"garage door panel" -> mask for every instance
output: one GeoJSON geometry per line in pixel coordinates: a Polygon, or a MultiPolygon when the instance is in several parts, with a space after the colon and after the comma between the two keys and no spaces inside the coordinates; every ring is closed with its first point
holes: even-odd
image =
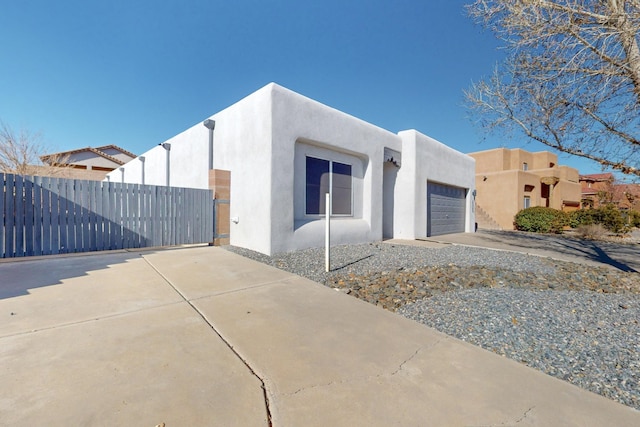
{"type": "Polygon", "coordinates": [[[465,204],[466,189],[437,183],[427,182],[427,236],[433,236],[452,233],[465,232],[466,202],[465,204]]]}

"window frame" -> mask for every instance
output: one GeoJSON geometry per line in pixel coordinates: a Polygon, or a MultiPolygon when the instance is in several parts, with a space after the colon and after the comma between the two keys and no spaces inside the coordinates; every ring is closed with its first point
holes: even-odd
{"type": "Polygon", "coordinates": [[[523,198],[523,209],[527,209],[527,208],[531,207],[531,197],[525,195],[523,198]]]}
{"type": "Polygon", "coordinates": [[[319,204],[318,213],[309,213],[307,200],[308,188],[308,176],[307,163],[308,159],[313,159],[328,162],[329,170],[329,193],[332,200],[332,208],[331,217],[354,217],[354,178],[353,174],[354,164],[341,161],[333,160],[329,158],[321,156],[305,154],[304,156],[305,160],[304,163],[305,167],[304,172],[305,179],[304,190],[304,213],[305,217],[318,218],[326,216],[326,205],[325,208],[325,212],[321,212],[320,206],[322,202],[320,199],[319,204]],[[333,213],[334,205],[333,201],[334,195],[333,188],[334,162],[349,167],[350,186],[349,199],[349,213],[333,213]]]}

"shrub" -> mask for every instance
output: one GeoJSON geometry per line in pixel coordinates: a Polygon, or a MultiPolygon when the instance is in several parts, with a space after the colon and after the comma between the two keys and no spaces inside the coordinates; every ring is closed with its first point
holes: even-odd
{"type": "Polygon", "coordinates": [[[640,228],[640,212],[636,211],[630,211],[629,214],[629,218],[630,226],[633,227],[640,228]]]}
{"type": "Polygon", "coordinates": [[[585,225],[591,225],[596,223],[597,217],[597,211],[594,209],[580,209],[569,213],[569,224],[571,228],[576,228],[585,225]]]}
{"type": "Polygon", "coordinates": [[[568,225],[568,216],[563,212],[555,209],[544,207],[532,207],[520,211],[516,215],[514,221],[514,225],[517,230],[542,233],[561,233],[565,225],[568,225]]]}
{"type": "Polygon", "coordinates": [[[569,214],[569,225],[574,228],[596,224],[600,224],[609,231],[618,234],[627,233],[630,225],[632,227],[636,220],[640,223],[640,212],[636,218],[633,211],[627,214],[622,213],[614,204],[608,204],[595,209],[585,209],[574,211],[569,214]]]}
{"type": "Polygon", "coordinates": [[[628,231],[627,221],[618,208],[612,204],[607,204],[597,209],[596,223],[602,224],[606,229],[616,234],[620,234],[628,231]]]}
{"type": "Polygon", "coordinates": [[[576,230],[579,236],[586,239],[595,240],[599,240],[603,238],[607,235],[607,230],[600,224],[590,224],[588,225],[580,225],[576,230]]]}

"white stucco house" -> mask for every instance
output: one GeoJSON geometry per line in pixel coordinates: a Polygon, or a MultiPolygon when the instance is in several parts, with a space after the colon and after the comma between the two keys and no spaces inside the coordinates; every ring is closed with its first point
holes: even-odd
{"type": "Polygon", "coordinates": [[[271,83],[209,118],[209,128],[199,123],[134,159],[108,175],[110,181],[209,189],[209,169],[230,171],[230,244],[270,254],[324,245],[325,192],[332,193],[332,244],[371,242],[387,238],[414,239],[454,232],[473,232],[475,227],[474,209],[475,163],[474,159],[414,130],[393,133],[310,99],[276,84],[271,83]]]}

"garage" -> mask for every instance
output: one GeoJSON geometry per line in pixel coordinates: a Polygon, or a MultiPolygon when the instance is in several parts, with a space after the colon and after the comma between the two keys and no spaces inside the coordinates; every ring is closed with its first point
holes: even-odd
{"type": "Polygon", "coordinates": [[[465,206],[466,190],[463,188],[432,182],[427,182],[427,236],[434,236],[453,233],[465,232],[465,206]]]}

